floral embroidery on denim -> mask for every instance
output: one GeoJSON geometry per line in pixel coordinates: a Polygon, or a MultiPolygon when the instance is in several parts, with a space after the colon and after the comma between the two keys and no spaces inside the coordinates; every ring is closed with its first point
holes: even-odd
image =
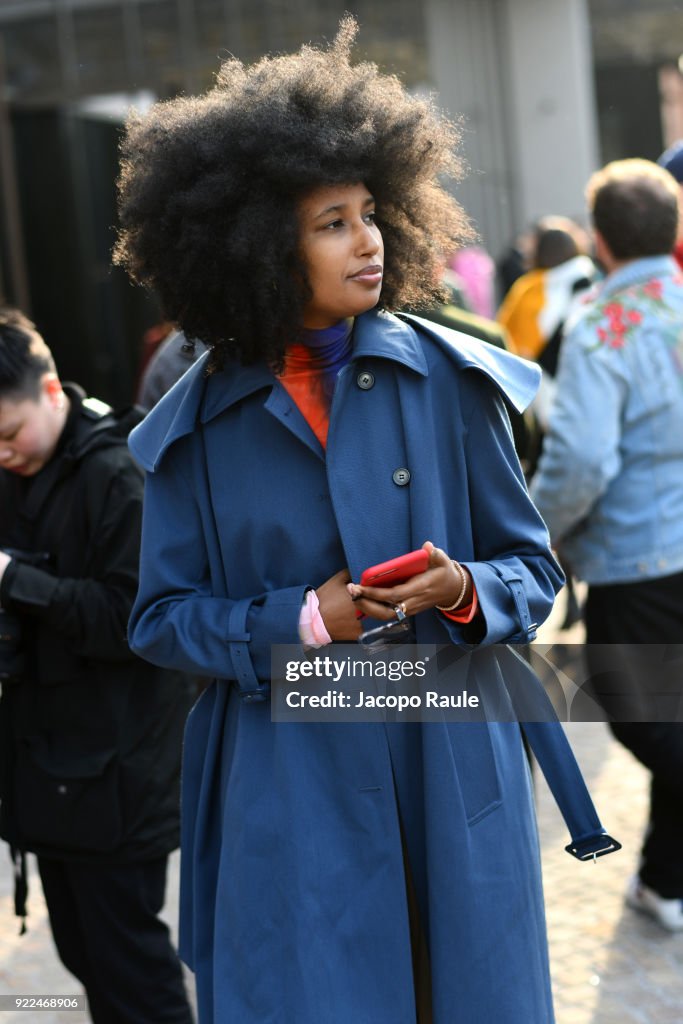
{"type": "Polygon", "coordinates": [[[596,332],[598,340],[596,344],[590,347],[589,352],[605,346],[616,349],[622,348],[628,340],[634,328],[642,322],[645,312],[653,312],[660,316],[667,311],[673,313],[663,300],[663,282],[658,279],[652,279],[644,284],[625,289],[617,300],[613,297],[603,305],[598,305],[594,311],[585,318],[589,324],[598,324],[596,332]]]}

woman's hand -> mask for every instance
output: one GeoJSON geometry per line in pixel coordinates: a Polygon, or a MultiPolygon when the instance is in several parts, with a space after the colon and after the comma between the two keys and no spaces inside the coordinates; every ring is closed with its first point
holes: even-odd
{"type": "Polygon", "coordinates": [[[328,633],[333,641],[356,641],[363,629],[356,615],[356,606],[353,602],[347,587],[351,578],[349,572],[347,568],[336,573],[315,591],[319,602],[319,610],[328,633]]]}
{"type": "MultiPolygon", "coordinates": [[[[364,614],[375,619],[387,621],[395,618],[395,606],[400,605],[408,616],[439,606],[447,608],[457,601],[462,589],[462,577],[446,553],[433,545],[429,540],[421,546],[429,553],[429,565],[425,571],[412,577],[404,583],[390,588],[368,587],[353,583],[347,584],[347,589],[355,604],[364,614]]],[[[472,600],[473,584],[469,573],[465,567],[461,567],[467,578],[465,591],[458,607],[466,607],[472,600]]]]}

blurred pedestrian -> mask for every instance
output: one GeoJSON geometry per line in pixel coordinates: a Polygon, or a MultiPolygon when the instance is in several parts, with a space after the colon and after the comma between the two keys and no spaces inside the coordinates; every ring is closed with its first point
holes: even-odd
{"type": "Polygon", "coordinates": [[[188,340],[182,331],[174,330],[160,345],[152,356],[142,374],[136,402],[145,412],[149,411],[159,400],[206,350],[206,346],[198,339],[188,340]]]}
{"type": "Polygon", "coordinates": [[[137,586],[143,476],[126,447],[128,431],[141,418],[136,410],[115,414],[106,404],[86,397],[80,386],[60,382],[50,350],[32,323],[15,310],[0,310],[0,675],[0,834],[10,845],[19,874],[17,912],[23,914],[26,851],[36,854],[55,944],[62,962],[83,984],[94,1024],[118,1024],[122,1022],[191,1024],[179,961],[159,912],[163,906],[168,855],[178,844],[180,747],[191,689],[182,674],[156,669],[132,654],[126,640],[126,624],[137,586]]]}
{"type": "MultiPolygon", "coordinates": [[[[164,103],[130,125],[123,152],[119,258],[162,297],[170,317],[211,347],[133,433],[130,446],[147,469],[140,589],[129,627],[133,648],[154,661],[216,676],[190,716],[185,742],[180,950],[195,971],[202,1024],[408,1022],[450,1024],[455,1017],[506,1024],[553,1021],[537,847],[528,772],[517,722],[357,723],[272,722],[269,704],[272,646],[287,642],[298,652],[359,639],[362,613],[374,627],[445,646],[449,656],[480,648],[490,687],[502,697],[499,640],[526,641],[550,608],[560,578],[513,450],[504,401],[524,407],[535,384],[535,370],[510,355],[417,318],[395,316],[385,310],[439,298],[438,269],[468,228],[464,214],[440,181],[454,166],[454,130],[428,101],[407,95],[397,80],[349,58],[355,25],[348,17],[331,47],[262,60],[251,68],[230,59],[208,95],[164,103]],[[428,566],[397,587],[360,587],[362,569],[421,546],[428,566]]],[[[561,731],[550,725],[539,730],[558,761],[565,793],[577,793],[561,731]]],[[[586,852],[606,844],[593,812],[581,837],[586,852]]],[[[540,686],[505,647],[530,690],[540,686]]]]}
{"type": "MultiPolygon", "coordinates": [[[[555,404],[532,494],[556,544],[589,588],[585,614],[588,663],[597,697],[613,719],[612,731],[653,772],[650,821],[642,853],[642,865],[628,892],[628,903],[653,915],[666,929],[683,929],[683,724],[671,718],[671,704],[663,713],[654,700],[663,677],[656,664],[643,664],[648,649],[653,657],[659,645],[680,644],[683,637],[683,277],[671,255],[678,228],[678,189],[669,172],[643,159],[610,163],[589,180],[587,194],[595,232],[596,254],[608,273],[593,299],[578,312],[563,343],[555,404]]],[[[673,703],[680,701],[680,675],[673,703]]]]}
{"type": "MultiPolygon", "coordinates": [[[[597,267],[588,255],[589,241],[585,231],[567,217],[549,216],[537,222],[533,236],[530,259],[533,267],[515,282],[505,298],[497,314],[497,319],[510,335],[512,352],[537,361],[542,371],[540,386],[531,407],[538,429],[531,436],[536,448],[526,451],[527,480],[533,479],[556,392],[556,373],[566,320],[580,297],[597,278],[597,267]]],[[[571,628],[580,618],[580,608],[570,567],[561,561],[566,580],[564,591],[565,611],[561,629],[571,628]]]]}
{"type": "Polygon", "coordinates": [[[494,317],[495,269],[494,261],[481,245],[468,245],[458,249],[448,260],[448,269],[457,275],[462,283],[464,295],[468,309],[476,315],[489,320],[494,317]]]}
{"type": "MultiPolygon", "coordinates": [[[[679,195],[683,196],[683,139],[679,139],[666,149],[658,159],[657,163],[669,172],[679,185],[679,195]]],[[[678,235],[674,251],[674,255],[679,265],[683,269],[683,218],[680,218],[678,235]]]]}
{"type": "Polygon", "coordinates": [[[531,259],[531,269],[516,280],[498,310],[497,319],[508,331],[514,351],[521,356],[538,361],[552,377],[555,373],[562,328],[577,295],[589,287],[597,276],[595,265],[587,253],[587,239],[584,231],[568,217],[545,217],[537,224],[531,259]]]}
{"type": "Polygon", "coordinates": [[[496,288],[499,305],[503,300],[517,279],[531,268],[531,259],[535,226],[531,226],[514,238],[496,261],[496,288]]]}

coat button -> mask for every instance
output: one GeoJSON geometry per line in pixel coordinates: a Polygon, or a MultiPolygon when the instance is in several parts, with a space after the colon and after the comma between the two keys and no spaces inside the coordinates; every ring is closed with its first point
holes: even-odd
{"type": "Polygon", "coordinates": [[[409,483],[411,476],[410,472],[406,467],[402,467],[395,470],[392,475],[393,482],[398,486],[404,486],[409,483]]]}
{"type": "Polygon", "coordinates": [[[365,390],[369,390],[374,386],[375,378],[371,372],[367,371],[361,371],[357,377],[357,384],[360,389],[365,390]]]}

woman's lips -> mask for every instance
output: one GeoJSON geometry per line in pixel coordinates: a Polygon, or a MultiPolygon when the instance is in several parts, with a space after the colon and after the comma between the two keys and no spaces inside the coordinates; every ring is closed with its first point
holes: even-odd
{"type": "Polygon", "coordinates": [[[375,285],[381,283],[382,279],[383,271],[382,267],[378,265],[372,265],[362,269],[362,270],[351,276],[351,280],[370,285],[375,285]]]}

